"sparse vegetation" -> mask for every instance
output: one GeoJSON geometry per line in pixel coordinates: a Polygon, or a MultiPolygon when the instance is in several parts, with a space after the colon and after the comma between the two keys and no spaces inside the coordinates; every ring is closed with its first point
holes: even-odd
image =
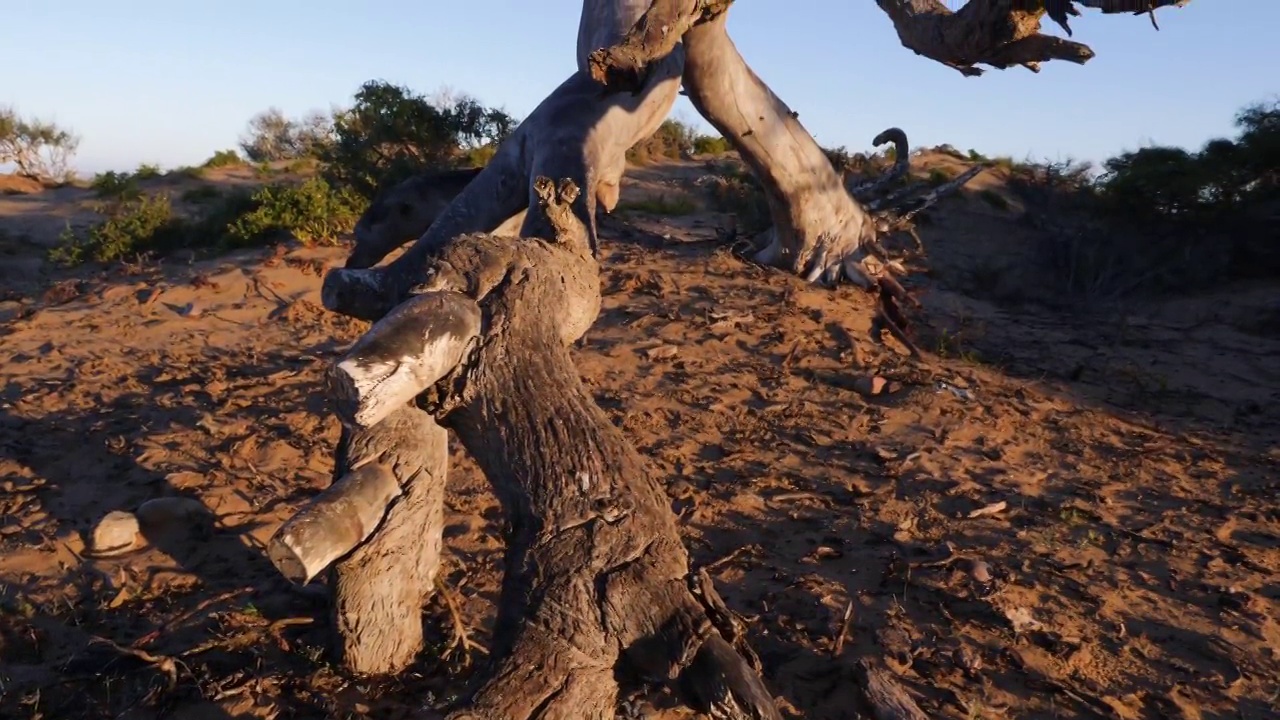
{"type": "Polygon", "coordinates": [[[1054,217],[1042,255],[1050,274],[1072,295],[1113,300],[1133,293],[1195,290],[1232,278],[1280,274],[1280,243],[1273,232],[1280,200],[1280,103],[1254,103],[1236,115],[1237,138],[1209,140],[1198,152],[1157,145],[1123,153],[1103,163],[1104,172],[1095,178],[1091,165],[1069,161],[1017,168],[1011,184],[1046,217],[1054,217]]]}
{"type": "Polygon", "coordinates": [[[64,265],[76,265],[86,262],[110,262],[135,258],[141,255],[166,251],[172,248],[180,235],[180,224],[175,216],[168,195],[122,195],[95,208],[105,219],[88,228],[83,235],[76,234],[69,225],[60,237],[60,244],[51,251],[50,258],[53,262],[64,265]]]}
{"type": "Polygon", "coordinates": [[[278,184],[264,186],[252,195],[253,208],[228,224],[228,235],[236,245],[251,245],[273,237],[291,235],[305,244],[333,243],[341,234],[350,232],[364,207],[364,201],[349,190],[331,187],[323,178],[311,178],[298,186],[278,184]]]}
{"type": "Polygon", "coordinates": [[[203,168],[212,169],[242,165],[246,161],[234,150],[228,149],[215,152],[202,166],[203,168]]]}

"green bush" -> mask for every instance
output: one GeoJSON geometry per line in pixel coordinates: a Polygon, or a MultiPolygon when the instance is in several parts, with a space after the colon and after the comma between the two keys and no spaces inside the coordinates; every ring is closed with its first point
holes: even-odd
{"type": "Polygon", "coordinates": [[[432,101],[403,87],[372,80],[364,84],[356,94],[353,107],[334,114],[332,141],[323,146],[318,154],[321,164],[321,176],[333,187],[347,189],[370,201],[381,187],[387,187],[432,168],[455,167],[468,162],[471,154],[487,146],[497,147],[514,129],[518,121],[501,109],[485,107],[468,97],[432,101]]]}
{"type": "Polygon", "coordinates": [[[235,150],[228,149],[215,152],[201,167],[211,169],[241,165],[245,162],[235,150]]]}
{"type": "Polygon", "coordinates": [[[230,222],[227,228],[231,243],[242,246],[251,245],[276,236],[290,234],[305,244],[333,244],[338,236],[351,231],[366,205],[365,200],[352,191],[342,188],[336,189],[322,178],[313,178],[297,186],[278,184],[264,186],[251,196],[252,209],[230,222]]]}
{"type": "Polygon", "coordinates": [[[733,145],[725,138],[720,136],[696,135],[693,141],[693,151],[698,154],[723,155],[734,150],[733,145]]]}
{"type": "Polygon", "coordinates": [[[95,208],[105,219],[87,229],[86,234],[78,235],[68,227],[59,238],[60,242],[50,253],[50,260],[61,265],[75,265],[90,261],[109,262],[134,258],[143,255],[172,249],[181,237],[181,224],[175,217],[167,195],[140,195],[135,197],[121,198],[95,208]]]}
{"type": "Polygon", "coordinates": [[[139,165],[134,173],[134,177],[138,180],[147,180],[161,177],[163,174],[158,165],[145,163],[139,165]]]}
{"type": "Polygon", "coordinates": [[[695,151],[696,132],[691,127],[677,120],[667,118],[653,134],[637,143],[626,152],[627,161],[639,165],[655,162],[661,159],[681,159],[695,151]]]}
{"type": "Polygon", "coordinates": [[[127,172],[107,171],[95,175],[89,186],[98,198],[123,199],[136,199],[142,194],[136,178],[133,174],[127,172]]]}

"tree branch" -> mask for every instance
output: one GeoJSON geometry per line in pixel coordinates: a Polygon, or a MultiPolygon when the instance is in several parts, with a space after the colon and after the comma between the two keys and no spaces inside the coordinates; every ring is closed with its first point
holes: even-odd
{"type": "Polygon", "coordinates": [[[1088,45],[1039,33],[1041,18],[1046,14],[1071,35],[1067,17],[1079,15],[1076,4],[1100,10],[1104,14],[1127,12],[1136,14],[1153,13],[1155,9],[1167,6],[1183,7],[1191,0],[971,0],[957,11],[951,11],[939,0],[877,0],[877,4],[891,19],[903,45],[921,55],[956,69],[966,76],[982,75],[983,70],[974,66],[979,63],[1002,69],[1018,64],[1038,73],[1040,63],[1051,60],[1067,60],[1081,65],[1096,55],[1088,45]]]}
{"type": "Polygon", "coordinates": [[[714,18],[727,11],[733,0],[653,0],[652,4],[621,41],[611,47],[595,49],[588,57],[587,64],[590,76],[613,92],[635,92],[646,85],[650,64],[670,54],[687,31],[698,24],[714,18]]]}

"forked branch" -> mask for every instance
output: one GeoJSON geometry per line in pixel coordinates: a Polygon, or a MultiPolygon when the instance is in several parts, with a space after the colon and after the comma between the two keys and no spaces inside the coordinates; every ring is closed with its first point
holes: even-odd
{"type": "Polygon", "coordinates": [[[622,40],[611,47],[595,49],[586,61],[591,77],[613,92],[635,92],[647,83],[649,66],[673,51],[686,32],[697,24],[714,18],[726,12],[734,0],[653,0],[651,5],[622,40]]]}
{"type": "Polygon", "coordinates": [[[939,0],[877,0],[877,4],[890,18],[903,45],[919,54],[956,69],[966,76],[976,76],[984,73],[976,64],[985,64],[1002,70],[1018,64],[1038,73],[1040,63],[1051,60],[1065,60],[1082,64],[1095,57],[1094,51],[1085,44],[1039,33],[1041,18],[1046,14],[1071,34],[1067,17],[1079,15],[1076,4],[1100,10],[1105,14],[1125,12],[1143,14],[1165,6],[1183,7],[1191,0],[971,0],[957,11],[952,11],[939,0]]]}

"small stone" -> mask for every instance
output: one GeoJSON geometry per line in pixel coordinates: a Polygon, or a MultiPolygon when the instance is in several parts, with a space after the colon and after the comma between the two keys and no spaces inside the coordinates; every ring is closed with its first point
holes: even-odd
{"type": "Polygon", "coordinates": [[[678,353],[678,347],[670,345],[660,345],[647,349],[644,353],[647,360],[656,360],[669,359],[675,357],[678,353]]]}
{"type": "Polygon", "coordinates": [[[204,525],[212,519],[212,513],[198,500],[186,497],[175,496],[150,499],[140,505],[137,511],[137,519],[140,524],[152,528],[177,525],[204,525]]]}
{"type": "Polygon", "coordinates": [[[853,387],[855,391],[865,396],[876,396],[882,394],[888,385],[888,380],[879,376],[864,376],[855,380],[853,387]]]}
{"type": "Polygon", "coordinates": [[[981,584],[986,584],[992,581],[992,576],[990,566],[984,561],[979,560],[973,562],[970,572],[972,578],[977,582],[981,584]]]}
{"type": "Polygon", "coordinates": [[[122,553],[140,546],[140,528],[137,518],[131,513],[124,511],[113,511],[104,516],[91,533],[90,551],[94,554],[99,555],[122,553]]]}

